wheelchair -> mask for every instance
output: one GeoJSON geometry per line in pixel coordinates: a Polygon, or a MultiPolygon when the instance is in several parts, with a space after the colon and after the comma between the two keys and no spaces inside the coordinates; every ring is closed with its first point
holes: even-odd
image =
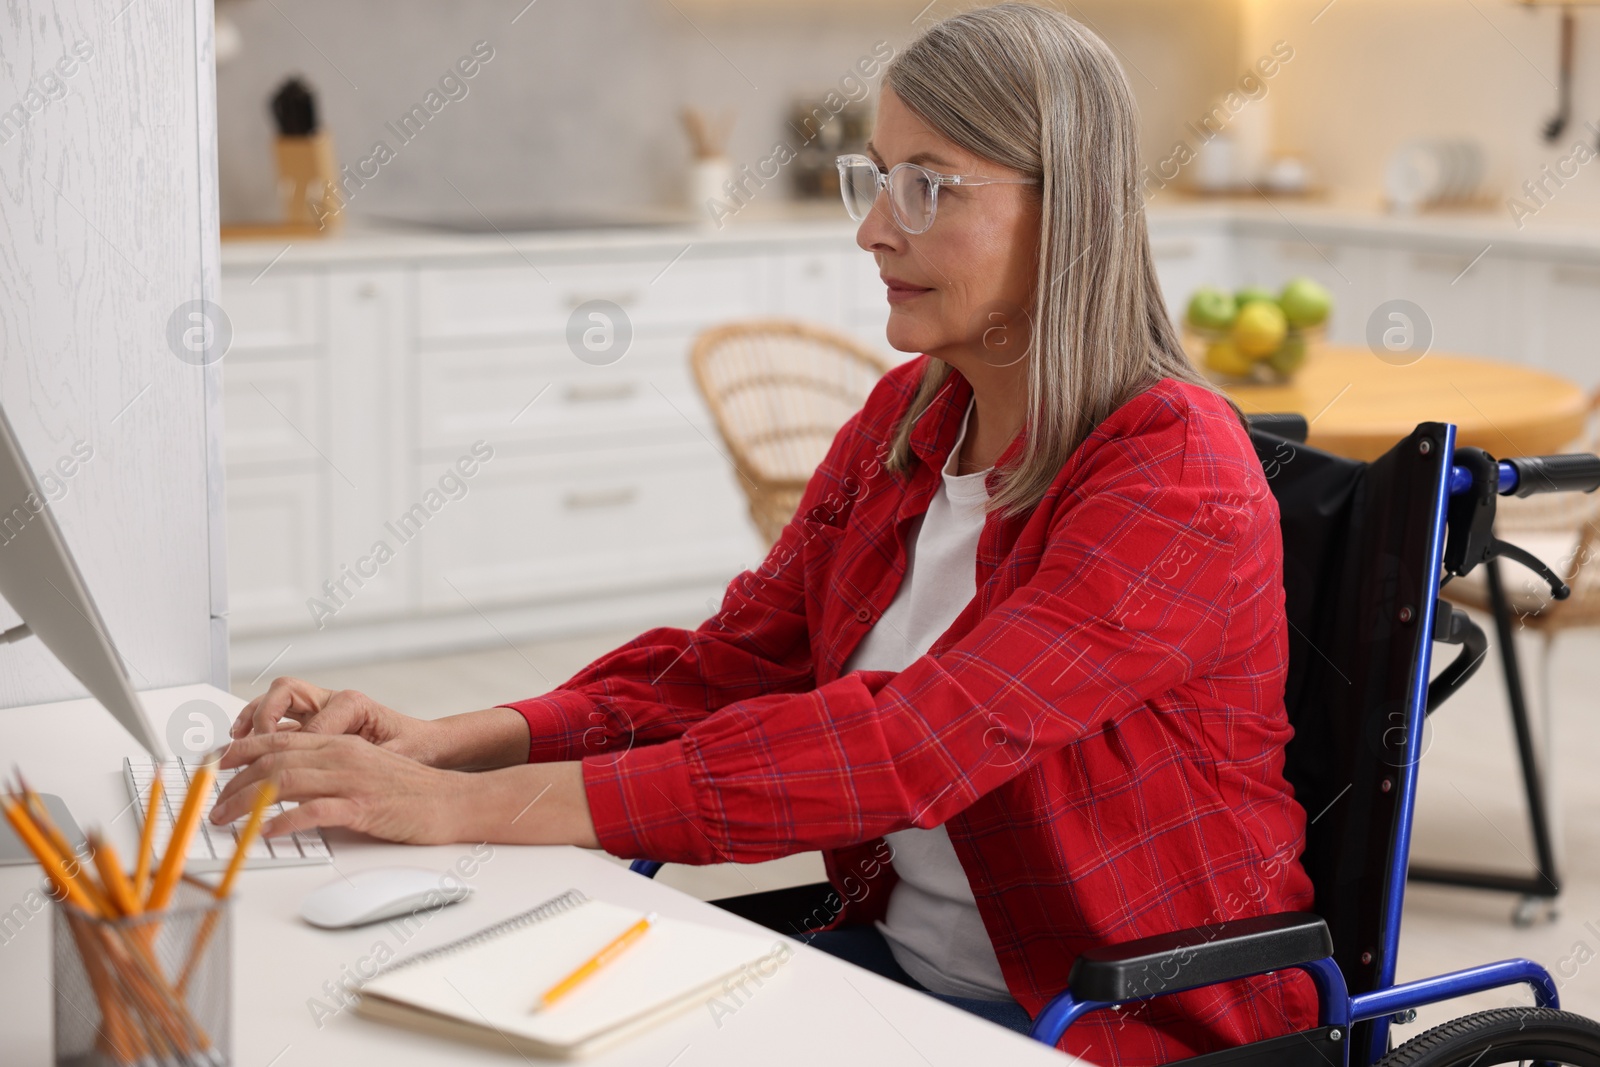
{"type": "MultiPolygon", "coordinates": [[[[1485,633],[1467,614],[1439,597],[1441,585],[1497,558],[1514,559],[1541,576],[1558,600],[1570,592],[1551,567],[1493,535],[1496,498],[1600,488],[1600,456],[1570,455],[1498,460],[1482,449],[1456,448],[1453,424],[1424,422],[1375,462],[1358,462],[1308,447],[1302,416],[1252,417],[1251,437],[1279,507],[1285,548],[1284,583],[1290,638],[1285,701],[1294,736],[1286,750],[1285,774],[1309,817],[1303,862],[1316,890],[1313,910],[1241,918],[1090,950],[1073,962],[1067,986],[1035,1019],[1031,1037],[1054,1047],[1071,1024],[1089,1012],[1288,968],[1307,971],[1320,1000],[1318,1027],[1180,1061],[1194,1067],[1476,1067],[1527,1061],[1600,1067],[1600,1022],[1560,1010],[1556,983],[1546,968],[1529,959],[1504,960],[1397,985],[1395,973],[1424,722],[1475,673],[1489,647],[1485,633]],[[1476,1012],[1433,1028],[1391,1049],[1390,1024],[1413,1019],[1417,1008],[1468,994],[1518,985],[1530,986],[1535,1005],[1476,1012]],[[1456,657],[1430,682],[1434,643],[1459,646],[1456,657]]],[[[809,914],[822,884],[716,901],[726,909],[782,932],[784,916],[809,914]]],[[[652,877],[662,864],[638,859],[632,869],[652,877]]]]}

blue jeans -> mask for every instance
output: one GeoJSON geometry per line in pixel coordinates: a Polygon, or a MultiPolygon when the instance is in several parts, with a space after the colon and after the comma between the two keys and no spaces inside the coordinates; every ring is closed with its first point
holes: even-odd
{"type": "Polygon", "coordinates": [[[932,993],[910,976],[896,961],[887,941],[875,927],[865,925],[815,933],[803,939],[819,950],[934,997],[939,1000],[1009,1029],[1027,1035],[1031,1029],[1032,1020],[1025,1009],[1013,1000],[991,1001],[932,993]]]}

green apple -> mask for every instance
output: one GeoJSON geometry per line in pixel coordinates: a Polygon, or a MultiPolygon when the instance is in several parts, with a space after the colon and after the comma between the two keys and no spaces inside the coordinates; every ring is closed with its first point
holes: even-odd
{"type": "Polygon", "coordinates": [[[1235,301],[1240,309],[1251,303],[1262,301],[1276,303],[1277,295],[1261,286],[1248,286],[1239,290],[1235,295],[1235,301]]]}
{"type": "Polygon", "coordinates": [[[1275,301],[1258,301],[1245,304],[1234,321],[1231,339],[1240,352],[1251,359],[1263,359],[1269,356],[1282,345],[1287,334],[1288,325],[1283,311],[1275,301]]]}
{"type": "Polygon", "coordinates": [[[1307,357],[1307,342],[1303,336],[1294,335],[1287,337],[1279,348],[1267,358],[1268,365],[1276,373],[1286,378],[1290,377],[1304,365],[1307,357]]]}
{"type": "Polygon", "coordinates": [[[1318,326],[1325,322],[1331,313],[1332,298],[1327,289],[1312,279],[1299,277],[1289,281],[1280,297],[1280,303],[1291,327],[1303,329],[1318,326]]]}
{"type": "Polygon", "coordinates": [[[1214,287],[1206,286],[1196,291],[1190,301],[1187,311],[1188,322],[1193,326],[1202,329],[1226,329],[1231,326],[1237,312],[1236,303],[1230,294],[1214,287]]]}

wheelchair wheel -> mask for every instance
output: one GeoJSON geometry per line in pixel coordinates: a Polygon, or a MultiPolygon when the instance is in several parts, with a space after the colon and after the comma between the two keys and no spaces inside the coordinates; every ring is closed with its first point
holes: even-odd
{"type": "Polygon", "coordinates": [[[1583,1016],[1560,1010],[1528,1007],[1495,1009],[1468,1015],[1433,1028],[1405,1042],[1378,1062],[1377,1067],[1484,1067],[1522,1062],[1564,1064],[1570,1067],[1600,1067],[1600,1023],[1583,1016]]]}

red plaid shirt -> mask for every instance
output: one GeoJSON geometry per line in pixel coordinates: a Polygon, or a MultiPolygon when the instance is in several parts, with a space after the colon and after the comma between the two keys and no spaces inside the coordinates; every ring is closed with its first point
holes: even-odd
{"type": "MultiPolygon", "coordinates": [[[[901,672],[839,670],[891,602],[906,568],[905,524],[928,508],[972,390],[955,371],[912,431],[913,469],[895,475],[880,462],[929,356],[894,368],[838,434],[791,521],[762,565],[733,580],[719,614],[694,630],[655,628],[595,662],[553,693],[513,704],[530,722],[532,761],[583,759],[586,794],[600,841],[611,854],[694,864],[761,861],[821,848],[847,924],[881,916],[894,877],[884,833],[946,824],[1012,994],[1032,1015],[1065,986],[1072,960],[1084,949],[1225,919],[1311,906],[1312,888],[1299,860],[1306,817],[1281,773],[1289,728],[1283,704],[1287,646],[1278,510],[1246,433],[1221,397],[1166,378],[1117,410],[1071,455],[1036,508],[1010,521],[990,513],[976,551],[976,596],[929,652],[901,672]]],[[[1153,1064],[1315,1025],[1315,991],[1297,970],[1092,1013],[1067,1031],[1062,1048],[1105,1064],[1153,1064]]],[[[1020,451],[1020,434],[996,465],[1020,451]]]]}

